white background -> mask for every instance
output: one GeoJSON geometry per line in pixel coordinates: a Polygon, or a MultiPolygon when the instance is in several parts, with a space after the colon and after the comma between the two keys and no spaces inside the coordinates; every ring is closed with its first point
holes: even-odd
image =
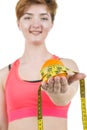
{"type": "MultiPolygon", "coordinates": [[[[47,47],[51,53],[58,55],[60,57],[70,58],[74,60],[75,60],[79,67],[80,71],[86,74],[87,76],[87,62],[86,60],[87,50],[86,46],[87,42],[87,0],[57,0],[59,7],[57,11],[57,13],[55,21],[54,26],[47,39],[46,44],[47,42],[47,47]]],[[[21,33],[18,29],[16,24],[15,7],[17,0],[2,0],[0,3],[0,69],[11,63],[15,60],[22,55],[24,48],[24,38],[23,38],[21,33]]],[[[68,130],[78,130],[76,129],[82,130],[81,113],[80,105],[79,88],[78,91],[74,98],[73,99],[69,110],[68,117],[68,130]]],[[[87,78],[86,80],[86,85],[87,83],[87,78]]],[[[87,88],[86,86],[86,90],[87,92],[87,88]]]]}

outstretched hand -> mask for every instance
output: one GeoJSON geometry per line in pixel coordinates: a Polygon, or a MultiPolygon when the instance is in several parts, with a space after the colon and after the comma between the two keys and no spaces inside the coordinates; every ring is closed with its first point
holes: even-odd
{"type": "Polygon", "coordinates": [[[65,93],[67,91],[70,84],[78,80],[84,79],[86,76],[86,75],[82,73],[78,73],[70,76],[68,76],[68,78],[64,76],[59,77],[61,76],[57,76],[49,78],[50,79],[46,82],[43,82],[42,84],[42,88],[48,92],[49,93],[56,93],[54,94],[61,93],[65,93]]]}

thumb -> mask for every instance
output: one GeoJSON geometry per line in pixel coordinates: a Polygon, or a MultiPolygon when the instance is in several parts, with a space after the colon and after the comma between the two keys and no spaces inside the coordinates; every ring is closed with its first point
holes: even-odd
{"type": "Polygon", "coordinates": [[[68,77],[68,83],[70,84],[75,81],[83,79],[87,76],[86,75],[82,73],[77,73],[73,75],[68,77]]]}

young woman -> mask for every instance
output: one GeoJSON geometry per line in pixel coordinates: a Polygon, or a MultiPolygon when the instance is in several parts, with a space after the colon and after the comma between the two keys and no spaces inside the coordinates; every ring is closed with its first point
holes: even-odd
{"type": "Polygon", "coordinates": [[[73,60],[69,59],[64,59],[60,57],[54,55],[49,52],[48,51],[45,45],[45,40],[47,36],[53,25],[54,19],[54,18],[56,11],[57,5],[55,0],[19,0],[16,7],[17,22],[19,30],[22,31],[23,34],[25,38],[25,48],[23,56],[16,60],[15,62],[8,66],[0,70],[0,130],[36,130],[38,129],[37,122],[37,103],[38,89],[40,84],[42,84],[42,105],[43,125],[43,129],[46,130],[67,130],[67,115],[71,100],[76,93],[78,86],[78,80],[85,78],[85,74],[80,73],[72,75],[69,75],[68,78],[61,76],[62,77],[56,76],[54,79],[53,77],[49,78],[48,82],[42,82],[40,76],[40,70],[45,61],[49,59],[56,59],[60,58],[66,67],[70,68],[77,72],[78,72],[78,68],[76,64],[73,60]]]}

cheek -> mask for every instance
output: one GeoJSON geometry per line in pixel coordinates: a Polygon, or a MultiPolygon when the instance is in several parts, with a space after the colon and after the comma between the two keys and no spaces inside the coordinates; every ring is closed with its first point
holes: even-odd
{"type": "Polygon", "coordinates": [[[21,27],[21,31],[24,37],[27,38],[29,32],[28,29],[29,31],[28,27],[29,28],[27,24],[22,24],[21,27]]]}
{"type": "Polygon", "coordinates": [[[44,30],[48,33],[51,29],[52,28],[52,24],[48,22],[49,23],[44,23],[44,24],[43,27],[44,25],[44,30]]]}
{"type": "Polygon", "coordinates": [[[29,26],[29,24],[25,23],[21,23],[21,31],[25,31],[28,30],[29,26]]]}
{"type": "Polygon", "coordinates": [[[52,27],[46,26],[45,26],[44,30],[45,34],[48,34],[50,32],[51,28],[52,27]]]}

